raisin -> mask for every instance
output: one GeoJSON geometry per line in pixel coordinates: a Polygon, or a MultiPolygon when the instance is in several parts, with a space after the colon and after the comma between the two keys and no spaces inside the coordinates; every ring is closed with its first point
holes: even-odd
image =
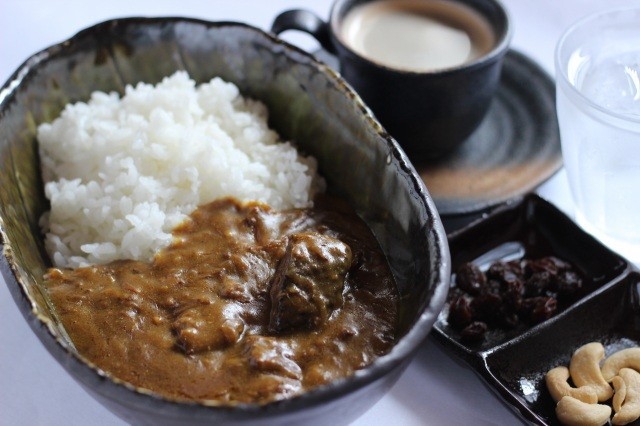
{"type": "Polygon", "coordinates": [[[501,294],[501,288],[502,286],[500,281],[495,280],[491,279],[492,280],[488,280],[485,286],[483,293],[501,294]]]}
{"type": "Polygon", "coordinates": [[[521,310],[521,312],[528,323],[533,325],[544,321],[554,316],[557,310],[557,302],[555,298],[551,297],[535,297],[533,298],[523,299],[521,310]]]}
{"type": "Polygon", "coordinates": [[[542,258],[547,262],[552,264],[556,267],[558,271],[562,271],[571,269],[572,268],[571,264],[565,261],[553,256],[548,256],[550,257],[542,258]]]}
{"type": "Polygon", "coordinates": [[[475,321],[464,328],[461,333],[461,339],[466,342],[473,343],[477,343],[483,340],[486,333],[488,329],[487,324],[481,321],[475,321]]]}
{"type": "Polygon", "coordinates": [[[537,272],[547,272],[552,275],[556,275],[560,272],[571,268],[571,265],[554,256],[549,256],[534,260],[530,260],[527,262],[526,269],[530,276],[531,275],[537,272]]]}
{"type": "Polygon", "coordinates": [[[548,289],[553,285],[552,281],[553,281],[551,274],[547,271],[539,271],[533,273],[527,280],[525,284],[525,289],[524,293],[525,297],[536,297],[544,295],[547,289],[548,289]]]}
{"type": "Polygon", "coordinates": [[[453,300],[450,305],[449,309],[448,320],[450,324],[459,329],[463,328],[473,321],[473,312],[470,304],[468,300],[463,295],[453,300]]]}
{"type": "Polygon", "coordinates": [[[522,269],[519,262],[503,262],[499,261],[492,264],[488,270],[486,274],[488,279],[493,279],[499,281],[513,281],[518,279],[522,277],[522,269]]]}
{"type": "Polygon", "coordinates": [[[519,280],[504,282],[502,286],[502,294],[503,306],[506,312],[516,312],[519,308],[521,304],[523,298],[524,290],[524,285],[522,281],[518,279],[519,280]]]}
{"type": "Polygon", "coordinates": [[[564,298],[572,296],[576,294],[582,287],[582,280],[579,275],[575,272],[568,270],[559,273],[556,280],[557,282],[557,287],[558,295],[564,298]]]}
{"type": "Polygon", "coordinates": [[[458,270],[456,276],[456,282],[457,286],[471,295],[475,295],[479,294],[486,283],[486,278],[483,272],[475,265],[471,263],[464,263],[458,270]]]}
{"type": "Polygon", "coordinates": [[[514,260],[507,262],[508,267],[511,272],[520,278],[524,277],[524,261],[518,260],[514,260]]]}
{"type": "Polygon", "coordinates": [[[465,292],[460,289],[456,287],[451,287],[449,293],[448,298],[449,300],[453,300],[463,296],[466,295],[466,292],[465,292]]]}
{"type": "Polygon", "coordinates": [[[517,313],[510,311],[505,310],[501,313],[500,320],[500,324],[503,328],[508,329],[512,329],[518,326],[520,322],[520,320],[517,313]]]}
{"type": "Polygon", "coordinates": [[[499,294],[491,293],[484,293],[472,299],[471,306],[476,315],[476,318],[484,320],[491,320],[496,318],[499,314],[502,303],[502,299],[499,294]]]}

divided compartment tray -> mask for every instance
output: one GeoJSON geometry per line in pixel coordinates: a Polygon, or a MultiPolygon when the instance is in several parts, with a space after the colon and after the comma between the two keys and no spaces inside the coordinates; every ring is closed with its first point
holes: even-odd
{"type": "Polygon", "coordinates": [[[640,345],[640,273],[627,261],[601,244],[550,203],[535,195],[531,194],[502,206],[483,218],[458,231],[449,234],[449,240],[453,272],[465,262],[473,262],[484,270],[496,260],[532,259],[553,255],[569,262],[581,273],[584,283],[582,290],[570,305],[558,305],[558,313],[553,317],[533,327],[522,327],[507,331],[488,332],[483,342],[474,345],[461,342],[459,333],[447,323],[449,307],[448,301],[439,317],[432,333],[439,343],[470,366],[500,398],[526,422],[545,425],[559,425],[555,412],[555,404],[545,386],[544,375],[552,368],[562,365],[568,366],[572,353],[584,344],[595,341],[603,343],[607,356],[620,349],[640,345]]]}

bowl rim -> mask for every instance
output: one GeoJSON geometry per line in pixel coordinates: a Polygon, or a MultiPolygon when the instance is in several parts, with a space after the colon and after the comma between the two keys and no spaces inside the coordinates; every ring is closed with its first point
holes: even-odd
{"type": "Polygon", "coordinates": [[[112,26],[137,24],[142,25],[173,24],[183,23],[202,26],[206,28],[231,27],[242,28],[268,40],[274,45],[283,48],[279,53],[298,63],[311,67],[322,74],[356,104],[366,120],[376,131],[387,147],[389,154],[388,163],[395,162],[402,173],[408,179],[414,197],[419,199],[425,209],[424,228],[428,240],[433,240],[435,251],[431,260],[431,274],[425,278],[435,283],[430,300],[406,334],[399,338],[389,353],[377,358],[374,362],[350,376],[310,390],[292,397],[263,404],[249,403],[226,405],[195,401],[175,400],[127,383],[104,371],[87,360],[57,335],[50,320],[40,314],[34,300],[30,298],[25,286],[21,281],[5,231],[4,222],[0,216],[0,242],[2,249],[0,260],[0,269],[14,300],[32,329],[49,352],[75,380],[109,400],[128,405],[135,404],[128,398],[117,397],[124,387],[130,391],[125,393],[145,400],[145,407],[148,411],[169,408],[168,412],[177,414],[187,407],[195,417],[205,417],[210,410],[231,414],[237,419],[241,417],[251,418],[256,415],[278,415],[284,411],[295,412],[340,398],[378,380],[394,369],[405,366],[427,336],[444,304],[448,292],[451,263],[446,234],[433,201],[424,184],[398,143],[385,131],[359,96],[339,74],[307,52],[281,39],[250,24],[232,21],[210,21],[198,18],[174,16],[154,17],[138,17],[134,16],[106,20],[82,29],[67,39],[43,49],[26,59],[0,88],[0,120],[4,115],[3,111],[13,102],[17,91],[44,63],[57,56],[90,34],[112,26]]]}
{"type": "Polygon", "coordinates": [[[564,56],[570,56],[572,52],[567,52],[567,44],[575,33],[589,29],[589,27],[618,16],[628,16],[632,15],[640,16],[640,5],[605,9],[595,12],[581,18],[571,24],[562,34],[556,44],[554,52],[554,63],[556,74],[556,83],[557,89],[567,96],[574,107],[578,108],[588,115],[593,116],[599,121],[604,122],[608,125],[607,119],[616,121],[618,127],[632,126],[640,122],[640,118],[636,115],[617,111],[594,100],[577,87],[578,83],[574,82],[569,75],[569,57],[565,61],[564,56]]]}

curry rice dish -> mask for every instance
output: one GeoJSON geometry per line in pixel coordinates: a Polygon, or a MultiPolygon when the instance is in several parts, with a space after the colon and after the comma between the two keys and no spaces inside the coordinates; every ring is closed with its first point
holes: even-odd
{"type": "Polygon", "coordinates": [[[263,202],[221,197],[201,205],[173,230],[170,245],[159,250],[151,260],[118,259],[104,264],[73,268],[63,266],[51,268],[45,276],[45,282],[57,312],[78,352],[99,367],[126,382],[178,400],[207,400],[222,404],[264,403],[289,397],[349,375],[390,350],[395,341],[399,296],[387,262],[373,234],[349,206],[336,199],[319,194],[312,207],[276,209],[263,202]]]}

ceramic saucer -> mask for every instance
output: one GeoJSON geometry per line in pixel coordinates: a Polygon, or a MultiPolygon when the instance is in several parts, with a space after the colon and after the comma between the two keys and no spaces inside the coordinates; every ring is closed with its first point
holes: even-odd
{"type": "MultiPolygon", "coordinates": [[[[457,222],[459,215],[464,223],[466,218],[509,200],[530,192],[560,169],[562,165],[559,133],[555,105],[555,88],[552,78],[534,62],[522,53],[511,50],[505,56],[500,85],[489,111],[479,128],[453,153],[435,162],[427,162],[420,158],[411,158],[412,162],[422,177],[444,221],[457,222]]],[[[338,69],[337,59],[321,49],[315,55],[330,66],[338,69]]]]}

